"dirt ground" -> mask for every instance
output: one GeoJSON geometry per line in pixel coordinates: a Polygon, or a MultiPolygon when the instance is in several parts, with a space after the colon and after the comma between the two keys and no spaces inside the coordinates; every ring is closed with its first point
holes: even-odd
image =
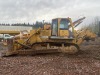
{"type": "MultiPolygon", "coordinates": [[[[100,75],[100,38],[97,38],[96,41],[92,42],[93,41],[88,42],[84,42],[81,46],[81,51],[76,54],[72,55],[63,54],[61,53],[45,54],[38,55],[32,56],[20,56],[8,57],[4,57],[0,58],[0,75],[100,75]]],[[[1,49],[5,49],[1,46],[0,47],[1,49]]]]}

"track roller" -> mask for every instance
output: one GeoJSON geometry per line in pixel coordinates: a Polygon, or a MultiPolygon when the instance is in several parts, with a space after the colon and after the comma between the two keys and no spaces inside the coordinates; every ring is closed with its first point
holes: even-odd
{"type": "Polygon", "coordinates": [[[61,52],[63,53],[72,54],[76,54],[74,53],[78,52],[78,48],[76,46],[72,45],[68,46],[64,46],[64,44],[62,44],[62,47],[60,47],[61,52]]]}

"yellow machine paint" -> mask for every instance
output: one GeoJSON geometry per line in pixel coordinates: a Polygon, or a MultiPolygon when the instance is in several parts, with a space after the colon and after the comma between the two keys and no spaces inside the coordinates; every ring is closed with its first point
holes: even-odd
{"type": "Polygon", "coordinates": [[[8,39],[8,43],[11,43],[8,45],[8,49],[7,52],[3,53],[5,57],[6,56],[7,56],[15,54],[31,54],[44,53],[59,52],[68,53],[72,54],[78,52],[79,50],[79,45],[88,37],[89,40],[91,40],[91,38],[95,38],[94,33],[91,32],[91,36],[89,32],[90,31],[82,32],[78,32],[74,30],[74,27],[75,23],[72,23],[72,22],[71,18],[55,18],[57,19],[53,19],[52,22],[51,29],[46,29],[48,30],[40,28],[36,30],[31,30],[29,33],[25,34],[20,33],[21,35],[22,36],[18,35],[17,35],[12,39],[8,39]]]}

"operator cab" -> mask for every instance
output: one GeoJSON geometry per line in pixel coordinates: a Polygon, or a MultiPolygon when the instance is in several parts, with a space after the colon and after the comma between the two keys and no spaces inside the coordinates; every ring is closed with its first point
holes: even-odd
{"type": "Polygon", "coordinates": [[[69,37],[72,33],[71,31],[70,33],[69,27],[70,23],[70,19],[68,18],[55,18],[57,19],[53,19],[52,21],[52,25],[51,29],[52,27],[51,31],[52,30],[51,34],[52,32],[51,36],[52,34],[51,38],[60,38],[58,37],[63,38],[64,37],[69,38],[69,37]]]}

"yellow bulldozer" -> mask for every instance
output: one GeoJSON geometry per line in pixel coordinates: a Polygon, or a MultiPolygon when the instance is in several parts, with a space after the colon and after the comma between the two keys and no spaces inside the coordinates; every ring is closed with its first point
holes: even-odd
{"type": "Polygon", "coordinates": [[[71,19],[72,18],[57,18],[52,20],[52,24],[50,28],[52,28],[48,30],[41,28],[40,28],[36,30],[32,30],[29,32],[22,33],[22,31],[18,36],[17,34],[14,38],[10,39],[7,40],[8,45],[8,49],[7,51],[2,53],[1,55],[4,56],[8,56],[16,54],[22,54],[26,55],[28,54],[32,55],[40,53],[44,53],[59,52],[71,54],[73,54],[79,51],[80,49],[80,44],[85,40],[90,40],[95,39],[96,35],[90,31],[88,30],[76,31],[74,28],[74,27],[77,22],[77,24],[81,23],[79,21],[84,19],[85,17],[81,19],[78,19],[80,20],[73,23],[71,19]]]}

